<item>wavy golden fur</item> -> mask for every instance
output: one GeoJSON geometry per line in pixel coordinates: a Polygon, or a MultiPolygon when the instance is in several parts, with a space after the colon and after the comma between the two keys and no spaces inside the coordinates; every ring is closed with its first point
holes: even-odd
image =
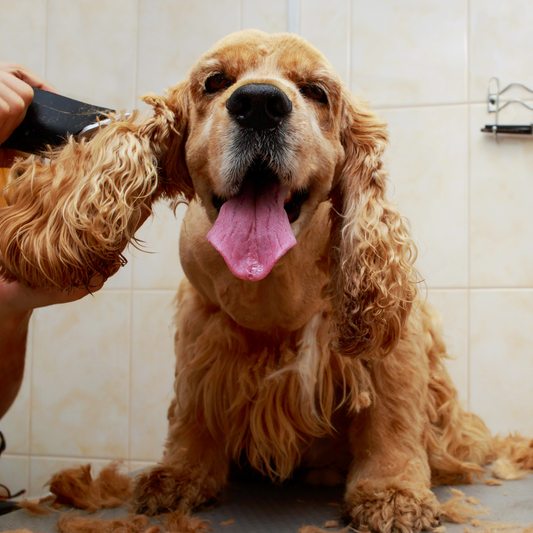
{"type": "Polygon", "coordinates": [[[124,243],[132,240],[136,217],[159,196],[186,196],[190,201],[180,240],[181,261],[186,276],[177,295],[175,396],[168,412],[169,430],[162,464],[137,478],[133,494],[137,511],[155,514],[177,508],[193,508],[217,497],[227,481],[231,461],[248,464],[274,479],[285,480],[300,466],[312,482],[346,482],[345,513],[354,526],[384,532],[428,529],[438,523],[439,506],[430,488],[432,483],[469,481],[493,455],[492,437],[481,420],[461,408],[456,391],[442,362],[446,354],[437,314],[419,297],[417,272],[413,266],[416,254],[405,220],[386,197],[387,177],[381,159],[388,141],[386,128],[359,97],[352,96],[324,57],[302,38],[288,34],[269,35],[251,30],[230,35],[201,57],[184,80],[162,98],[152,97],[156,114],[146,122],[118,122],[84,145],[72,142],[46,168],[34,162],[18,165],[23,174],[7,191],[9,207],[0,212],[0,247],[4,269],[34,285],[43,281],[60,286],[84,284],[93,273],[112,274],[124,243]],[[236,278],[206,237],[218,217],[217,201],[233,197],[257,158],[302,202],[290,225],[298,243],[283,256],[265,278],[254,282],[236,278]],[[276,128],[249,133],[228,113],[227,102],[236,91],[250,84],[265,84],[290,101],[290,112],[276,128]],[[14,216],[27,219],[21,229],[12,229],[14,216]],[[44,279],[29,274],[34,265],[40,266],[44,279]],[[47,192],[36,203],[30,194],[39,190],[47,192]],[[81,170],[69,175],[61,170],[69,165],[81,170]],[[59,257],[53,257],[53,244],[59,244],[59,257]],[[50,205],[62,207],[54,217],[50,205]]]}
{"type": "Polygon", "coordinates": [[[104,281],[126,263],[121,253],[127,244],[134,241],[134,234],[141,220],[150,214],[153,202],[164,195],[174,197],[180,193],[191,196],[186,180],[174,180],[159,171],[159,161],[171,152],[171,139],[181,135],[179,116],[170,109],[161,97],[149,95],[144,100],[155,108],[154,116],[143,120],[136,112],[129,121],[115,118],[112,124],[98,132],[91,140],[78,142],[71,138],[66,146],[48,154],[49,161],[36,156],[17,162],[11,169],[3,196],[7,205],[0,208],[0,274],[9,281],[17,280],[31,287],[51,287],[65,290],[75,287],[88,286],[97,275],[104,281]]]}

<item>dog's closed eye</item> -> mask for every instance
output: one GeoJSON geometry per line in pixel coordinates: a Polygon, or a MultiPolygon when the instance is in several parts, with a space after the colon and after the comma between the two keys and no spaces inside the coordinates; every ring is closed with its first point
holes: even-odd
{"type": "Polygon", "coordinates": [[[234,83],[229,77],[222,73],[216,73],[207,78],[205,85],[205,92],[212,94],[220,91],[227,88],[234,83]]]}
{"type": "Polygon", "coordinates": [[[300,87],[300,92],[306,97],[310,99],[315,100],[321,103],[326,104],[328,103],[327,95],[324,89],[318,85],[311,83],[304,85],[300,87]]]}

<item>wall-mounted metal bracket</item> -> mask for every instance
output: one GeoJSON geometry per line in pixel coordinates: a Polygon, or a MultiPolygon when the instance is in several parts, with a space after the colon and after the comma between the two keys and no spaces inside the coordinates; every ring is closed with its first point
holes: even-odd
{"type": "Polygon", "coordinates": [[[500,85],[499,78],[494,77],[489,80],[487,99],[487,109],[489,113],[495,113],[495,121],[493,125],[487,125],[480,131],[485,132],[493,133],[496,140],[498,133],[526,135],[533,135],[533,131],[532,122],[528,125],[499,125],[499,112],[510,104],[517,103],[522,105],[528,109],[533,111],[533,105],[529,104],[523,100],[515,98],[507,100],[503,104],[500,100],[500,96],[512,87],[520,87],[533,94],[533,90],[522,83],[518,82],[509,83],[503,90],[500,90],[500,85]]]}

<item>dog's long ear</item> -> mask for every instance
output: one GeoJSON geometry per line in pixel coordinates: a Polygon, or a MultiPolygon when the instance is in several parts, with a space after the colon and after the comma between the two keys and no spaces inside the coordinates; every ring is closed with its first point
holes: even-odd
{"type": "Polygon", "coordinates": [[[142,119],[137,112],[128,120],[118,119],[102,129],[91,140],[78,142],[71,138],[65,146],[49,154],[49,161],[34,156],[15,164],[10,173],[9,183],[3,194],[8,206],[0,208],[0,274],[10,281],[16,280],[30,287],[67,289],[80,286],[89,286],[96,276],[98,282],[114,274],[125,261],[121,252],[133,239],[140,222],[150,214],[153,202],[162,196],[175,197],[181,195],[189,199],[193,196],[192,184],[185,168],[176,168],[172,172],[160,171],[171,153],[179,153],[187,122],[187,91],[185,82],[174,88],[170,106],[167,98],[149,95],[143,99],[154,107],[154,116],[142,119]]]}
{"type": "Polygon", "coordinates": [[[165,142],[160,144],[165,146],[164,152],[159,159],[159,169],[160,189],[168,198],[177,199],[184,198],[188,201],[192,200],[195,190],[187,168],[185,158],[185,145],[189,115],[188,110],[189,88],[189,81],[185,81],[169,89],[166,93],[164,98],[154,95],[145,95],[142,100],[154,107],[156,113],[164,114],[170,112],[172,133],[165,142]]]}
{"type": "Polygon", "coordinates": [[[331,290],[337,327],[336,347],[343,355],[367,357],[389,353],[396,344],[415,297],[417,274],[412,266],[416,253],[404,221],[395,206],[386,199],[387,176],[383,168],[381,157],[388,143],[386,127],[366,106],[344,90],[341,139],[345,152],[345,159],[339,180],[332,194],[333,207],[332,266],[331,290]]]}

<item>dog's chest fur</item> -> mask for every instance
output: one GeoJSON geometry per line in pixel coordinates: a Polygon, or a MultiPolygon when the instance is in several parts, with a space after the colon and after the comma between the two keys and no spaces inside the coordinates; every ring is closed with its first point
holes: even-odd
{"type": "Polygon", "coordinates": [[[215,311],[201,304],[202,297],[185,281],[181,289],[177,323],[182,327],[177,336],[177,348],[178,360],[176,389],[181,409],[195,411],[205,422],[211,433],[224,442],[229,456],[236,459],[245,451],[252,466],[274,478],[287,478],[304,458],[322,454],[329,445],[340,446],[329,437],[338,430],[333,414],[342,404],[343,412],[352,417],[370,401],[371,387],[368,372],[360,361],[337,356],[329,347],[331,325],[328,313],[320,311],[299,331],[271,335],[238,326],[228,314],[221,310],[215,311]],[[315,440],[325,438],[324,443],[317,446],[315,440]]]}

